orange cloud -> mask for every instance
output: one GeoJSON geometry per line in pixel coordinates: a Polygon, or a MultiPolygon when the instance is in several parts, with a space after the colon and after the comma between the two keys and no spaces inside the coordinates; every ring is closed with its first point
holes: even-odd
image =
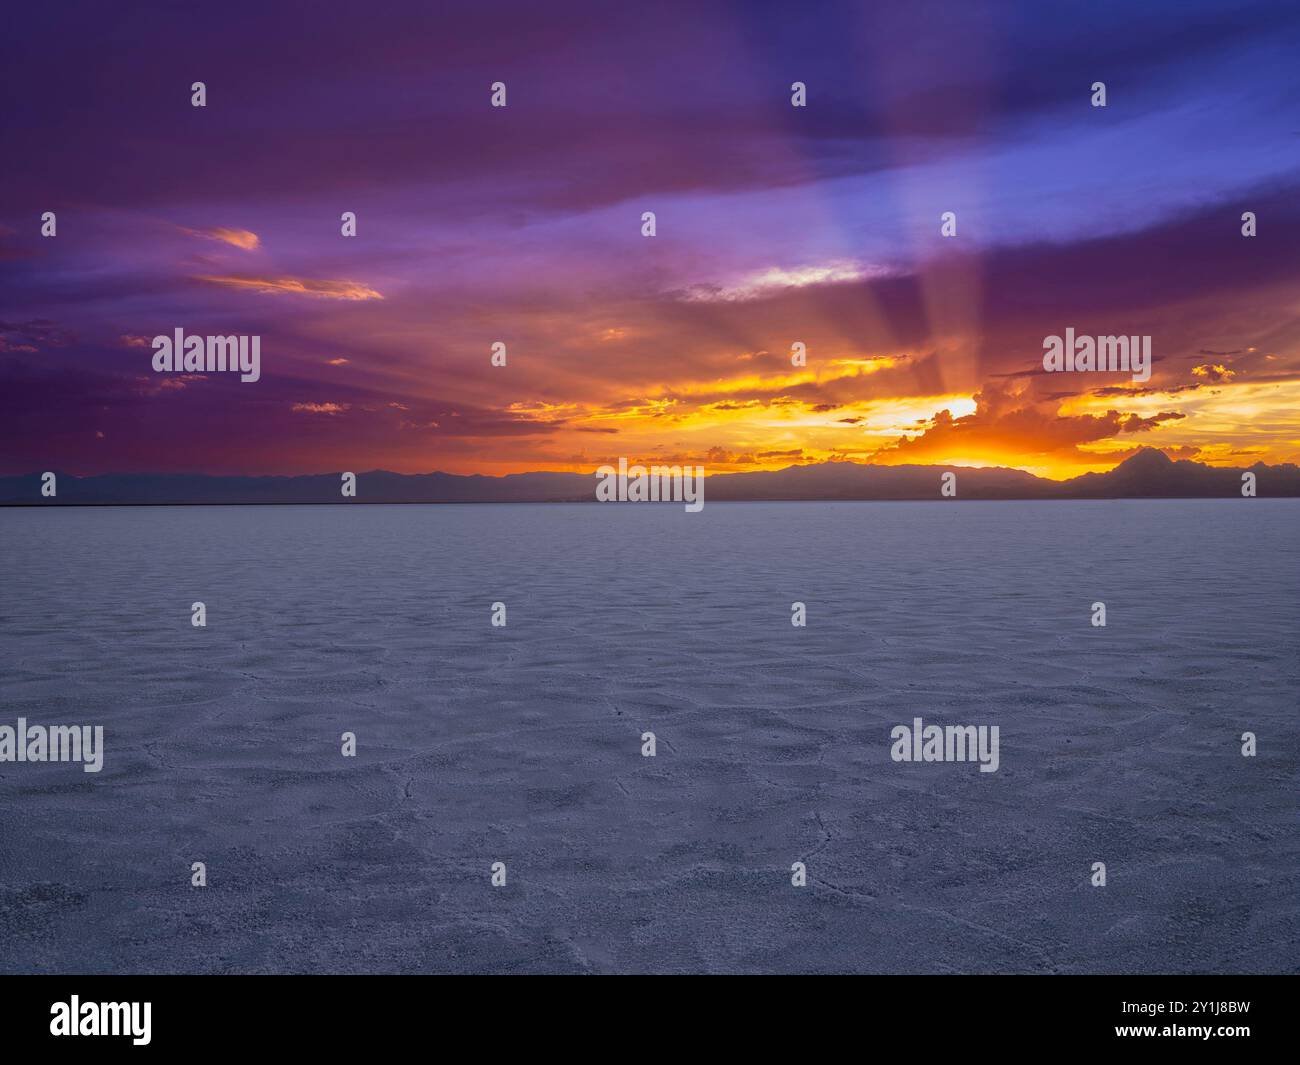
{"type": "Polygon", "coordinates": [[[135,390],[142,395],[155,396],[168,392],[175,392],[184,390],[190,382],[207,380],[206,374],[191,374],[169,375],[158,377],[137,377],[135,383],[135,390]]]}
{"type": "Polygon", "coordinates": [[[1178,411],[1156,410],[1147,415],[1108,408],[1098,413],[1064,414],[1058,401],[1036,398],[1028,389],[991,384],[974,395],[974,411],[955,418],[949,410],[939,410],[918,435],[905,435],[875,456],[876,461],[889,464],[904,462],[1011,465],[1047,476],[1068,476],[1100,464],[1104,469],[1113,464],[1088,449],[1088,445],[1102,444],[1124,434],[1152,432],[1165,423],[1181,421],[1187,416],[1178,411]]]}
{"type": "Polygon", "coordinates": [[[312,413],[334,415],[347,411],[350,405],[330,402],[322,403],[306,403],[293,403],[291,410],[300,413],[312,413]]]}
{"type": "Polygon", "coordinates": [[[1192,367],[1192,373],[1197,377],[1214,381],[1226,381],[1236,376],[1236,372],[1221,364],[1205,364],[1192,367]]]}
{"type": "Polygon", "coordinates": [[[260,237],[252,231],[234,228],[216,227],[205,229],[193,229],[181,227],[183,232],[191,236],[221,242],[248,251],[256,250],[260,245],[260,237]]]}
{"type": "Polygon", "coordinates": [[[276,278],[238,276],[199,275],[196,280],[254,291],[263,294],[292,294],[340,300],[362,300],[383,299],[382,293],[364,284],[348,280],[321,280],[286,277],[276,278]]]}

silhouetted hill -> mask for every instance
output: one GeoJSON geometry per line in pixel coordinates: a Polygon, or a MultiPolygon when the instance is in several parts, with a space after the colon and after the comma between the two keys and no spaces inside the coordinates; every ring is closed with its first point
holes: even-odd
{"type": "MultiPolygon", "coordinates": [[[[1189,460],[1172,461],[1160,450],[1145,448],[1112,470],[1102,474],[1085,474],[1062,483],[1066,495],[1073,498],[1156,498],[1240,496],[1244,469],[1212,467],[1189,460]]],[[[1273,466],[1258,463],[1247,469],[1256,475],[1258,496],[1300,496],[1300,468],[1293,464],[1273,466]]]]}
{"type": "Polygon", "coordinates": [[[717,475],[706,479],[705,500],[886,500],[939,498],[941,474],[950,470],[957,473],[957,498],[1010,499],[1043,497],[1051,483],[1021,471],[999,468],[968,468],[937,466],[881,466],[842,462],[788,467],[784,470],[717,475]]]}
{"type": "MultiPolygon", "coordinates": [[[[939,498],[941,474],[950,471],[957,475],[957,499],[1213,498],[1240,497],[1243,469],[1211,467],[1189,460],[1172,461],[1162,452],[1147,447],[1106,473],[1084,475],[1058,483],[1012,469],[935,466],[883,466],[841,462],[794,466],[782,470],[714,475],[706,478],[705,501],[809,500],[926,500],[939,498]]],[[[180,474],[112,474],[84,477],[58,473],[56,498],[41,498],[41,474],[0,477],[0,505],[150,504],[247,504],[543,502],[594,501],[595,474],[540,472],[497,477],[435,473],[412,475],[372,470],[358,474],[357,499],[342,499],[339,473],[280,477],[215,476],[180,474]]],[[[1262,497],[1300,497],[1300,466],[1256,464],[1249,469],[1257,478],[1257,494],[1262,497]]]]}

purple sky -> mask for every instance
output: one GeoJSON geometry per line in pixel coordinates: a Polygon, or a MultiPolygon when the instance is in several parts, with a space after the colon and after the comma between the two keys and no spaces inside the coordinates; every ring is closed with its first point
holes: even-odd
{"type": "Polygon", "coordinates": [[[1293,4],[862,4],[440,5],[428,4],[160,7],[62,3],[6,13],[0,45],[0,472],[433,470],[587,469],[618,457],[694,459],[722,471],[837,458],[1015,465],[1052,476],[1109,467],[1143,444],[1221,464],[1297,460],[1300,393],[1300,81],[1300,8],[1293,4]],[[1044,336],[1070,327],[1098,334],[1151,334],[1158,361],[1150,383],[1037,374],[1044,336]],[[190,333],[262,336],[262,380],[155,375],[148,340],[179,327],[190,333]],[[788,361],[794,340],[809,346],[806,372],[788,361]],[[339,235],[341,212],[357,213],[357,237],[339,235]],[[1257,213],[1259,236],[1241,236],[1241,212],[1257,213]],[[942,212],[957,213],[958,236],[940,237],[942,212]],[[505,82],[509,106],[490,107],[490,85],[505,82]],[[790,106],[792,81],[807,83],[807,107],[790,106]],[[508,366],[489,365],[489,346],[506,342],[508,366]],[[1107,107],[1090,106],[1092,82],[1107,83],[1107,107]],[[57,237],[39,235],[44,211],[57,213],[57,237]],[[207,107],[191,107],[192,82],[206,82],[207,107]],[[641,212],[656,212],[657,236],[641,236],[641,212]]]}

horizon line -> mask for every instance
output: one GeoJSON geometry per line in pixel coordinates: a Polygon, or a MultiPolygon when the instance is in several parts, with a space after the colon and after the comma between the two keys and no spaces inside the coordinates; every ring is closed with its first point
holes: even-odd
{"type": "MultiPolygon", "coordinates": [[[[830,459],[814,462],[793,463],[787,466],[702,473],[706,481],[715,477],[782,473],[791,470],[827,466],[847,466],[886,470],[918,469],[1004,471],[1015,473],[1053,484],[1063,484],[1083,477],[1103,475],[1146,453],[1156,453],[1170,463],[1186,462],[1208,470],[1248,470],[1255,467],[1280,468],[1297,465],[1289,462],[1271,464],[1259,459],[1246,466],[1212,465],[1194,458],[1173,458],[1160,448],[1144,446],[1101,473],[1087,472],[1062,478],[1044,476],[1018,466],[948,463],[891,463],[865,462],[848,459],[830,459]]],[[[337,476],[347,471],[338,469],[291,473],[252,473],[144,470],[118,470],[93,473],[79,473],[55,469],[51,471],[31,470],[13,473],[0,473],[0,478],[40,477],[46,472],[81,480],[99,477],[175,477],[208,478],[284,479],[337,476]]],[[[589,471],[538,469],[499,474],[479,472],[459,473],[438,469],[415,472],[403,472],[380,467],[359,471],[357,475],[385,474],[397,477],[422,477],[437,476],[499,480],[544,474],[589,477],[599,476],[599,469],[611,463],[605,462],[595,466],[589,471]]],[[[665,468],[695,466],[708,467],[700,462],[650,461],[629,462],[629,468],[636,466],[665,468]]]]}

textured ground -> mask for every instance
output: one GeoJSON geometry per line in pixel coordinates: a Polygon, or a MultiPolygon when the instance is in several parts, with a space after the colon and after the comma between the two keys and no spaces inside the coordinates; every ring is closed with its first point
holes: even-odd
{"type": "Polygon", "coordinates": [[[1300,502],[1239,500],[1052,503],[711,504],[698,514],[646,505],[1,510],[0,723],[104,724],[106,764],[97,776],[72,765],[0,764],[0,971],[958,971],[1300,971],[1300,843],[1297,836],[1297,714],[1300,673],[1300,502]],[[1001,769],[891,762],[888,729],[912,720],[1001,726],[1001,769]],[[209,887],[190,887],[190,862],[207,862],[209,887]],[[791,862],[808,863],[809,887],[790,886],[791,862]],[[808,604],[808,628],[791,628],[790,603],[808,604]],[[1241,757],[1239,736],[1258,733],[1259,757],[1241,757]],[[357,758],[340,757],[341,732],[358,734],[357,758]],[[190,626],[192,601],[207,603],[208,628],[190,626]],[[1109,886],[1088,885],[1095,860],[1107,862],[1109,886]],[[1088,624],[1093,601],[1106,601],[1108,627],[1088,624]],[[508,627],[488,625],[495,600],[507,602],[508,627]],[[645,729],[660,738],[656,759],[639,754],[645,729]],[[507,887],[490,887],[489,865],[507,863],[507,887]]]}

